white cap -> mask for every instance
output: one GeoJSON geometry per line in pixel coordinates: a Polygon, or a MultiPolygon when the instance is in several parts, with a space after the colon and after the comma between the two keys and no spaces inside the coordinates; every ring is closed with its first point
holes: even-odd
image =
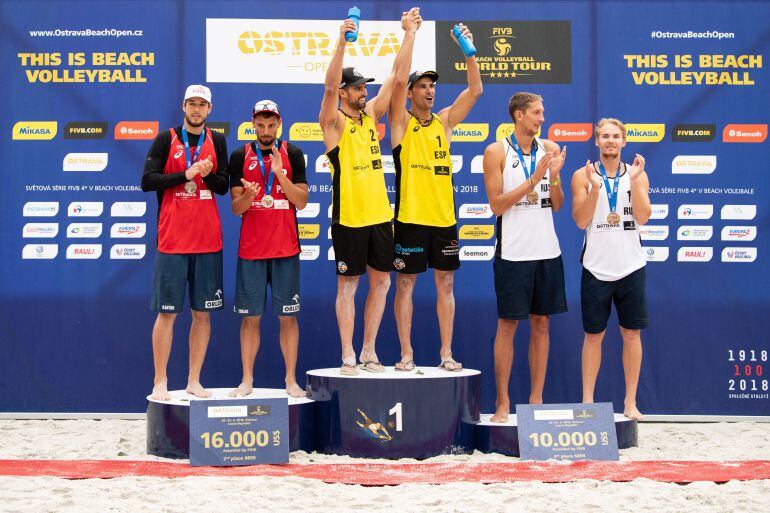
{"type": "Polygon", "coordinates": [[[185,101],[191,98],[196,97],[202,98],[208,102],[212,104],[212,95],[210,90],[208,87],[201,85],[191,85],[187,87],[184,98],[185,101]]]}

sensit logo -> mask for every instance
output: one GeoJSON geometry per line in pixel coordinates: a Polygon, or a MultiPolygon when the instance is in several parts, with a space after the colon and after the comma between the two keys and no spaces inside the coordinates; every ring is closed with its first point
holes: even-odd
{"type": "Polygon", "coordinates": [[[152,139],[158,134],[159,128],[159,123],[156,121],[121,121],[115,126],[114,133],[114,138],[117,140],[145,140],[152,139]]]}
{"type": "Polygon", "coordinates": [[[82,122],[70,122],[65,125],[64,134],[64,139],[101,139],[105,137],[107,133],[107,122],[99,121],[86,121],[82,122]]]}
{"type": "Polygon", "coordinates": [[[760,143],[766,140],[768,133],[768,124],[727,124],[723,130],[723,142],[730,143],[760,143]]]}
{"type": "Polygon", "coordinates": [[[59,124],[55,121],[20,121],[14,124],[12,131],[12,140],[51,140],[56,136],[59,124]]]}
{"type": "Polygon", "coordinates": [[[658,142],[662,140],[665,134],[665,124],[642,124],[630,123],[625,125],[627,130],[627,142],[658,142]]]}
{"type": "Polygon", "coordinates": [[[289,136],[291,141],[323,141],[323,132],[319,123],[305,122],[296,122],[291,125],[289,136]]]}
{"type": "Polygon", "coordinates": [[[452,130],[452,142],[482,142],[487,139],[489,132],[489,125],[486,123],[460,123],[452,130]]]}
{"type": "Polygon", "coordinates": [[[590,123],[555,123],[549,128],[548,137],[550,140],[562,142],[584,142],[589,140],[593,134],[593,125],[590,123]]]}

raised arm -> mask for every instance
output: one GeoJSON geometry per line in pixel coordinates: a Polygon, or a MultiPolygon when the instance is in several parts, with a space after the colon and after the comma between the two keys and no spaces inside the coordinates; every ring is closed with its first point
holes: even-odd
{"type": "MultiPolygon", "coordinates": [[[[395,70],[396,63],[394,62],[395,75],[388,114],[388,122],[390,126],[391,140],[391,146],[396,147],[402,140],[409,119],[409,115],[406,109],[406,105],[408,93],[408,81],[411,68],[412,59],[415,37],[408,37],[408,31],[404,38],[400,53],[403,53],[403,65],[399,65],[398,70],[395,70]]],[[[402,17],[402,25],[407,25],[407,18],[411,16],[408,22],[411,23],[417,22],[417,30],[421,24],[422,20],[419,14],[419,8],[413,8],[409,13],[405,13],[402,17]],[[417,13],[412,15],[413,11],[417,13]]]]}
{"type": "Polygon", "coordinates": [[[339,116],[338,108],[339,102],[339,89],[342,78],[342,65],[347,42],[345,38],[346,32],[355,31],[355,23],[349,19],[345,19],[341,25],[338,43],[327,71],[324,84],[324,93],[319,114],[319,123],[324,134],[324,139],[327,149],[334,146],[338,142],[340,127],[337,127],[339,116]]]}
{"type": "MultiPolygon", "coordinates": [[[[452,105],[441,110],[439,113],[442,123],[447,130],[447,140],[451,140],[451,132],[454,127],[465,119],[476,102],[483,92],[483,87],[478,65],[474,56],[466,58],[466,74],[468,87],[460,93],[452,105]]],[[[461,25],[464,35],[472,40],[472,35],[467,26],[461,25]]],[[[459,44],[454,34],[450,30],[450,34],[455,43],[459,44]]]]}

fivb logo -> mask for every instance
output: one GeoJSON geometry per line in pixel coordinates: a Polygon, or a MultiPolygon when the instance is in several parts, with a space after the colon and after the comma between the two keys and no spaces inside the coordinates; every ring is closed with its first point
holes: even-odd
{"type": "Polygon", "coordinates": [[[52,238],[58,235],[59,226],[58,223],[28,223],[23,226],[22,234],[23,238],[52,238]]]}
{"type": "Polygon", "coordinates": [[[12,140],[51,140],[57,135],[58,125],[56,121],[20,121],[14,124],[12,131],[12,140]]]}
{"type": "Polygon", "coordinates": [[[300,260],[317,260],[320,255],[320,245],[301,245],[300,260]]]}
{"type": "Polygon", "coordinates": [[[643,248],[644,254],[646,261],[651,262],[663,262],[667,260],[669,256],[669,247],[655,247],[649,246],[643,248]]]}
{"type": "Polygon", "coordinates": [[[67,172],[72,171],[101,172],[105,170],[108,164],[108,153],[68,153],[63,160],[63,171],[67,172]]]}
{"type": "Polygon", "coordinates": [[[493,258],[495,250],[495,246],[464,246],[460,248],[459,259],[463,261],[487,261],[493,258]]]}
{"type": "Polygon", "coordinates": [[[107,122],[92,121],[94,122],[71,122],[66,124],[63,135],[65,139],[101,139],[105,137],[107,133],[107,122]]]}
{"type": "Polygon", "coordinates": [[[111,209],[110,213],[111,217],[141,217],[145,215],[146,211],[146,202],[115,202],[111,205],[111,209]]]}
{"type": "Polygon", "coordinates": [[[666,240],[669,235],[669,226],[665,225],[658,226],[654,225],[645,225],[639,227],[639,233],[641,240],[648,240],[659,241],[666,240]]]}
{"type": "Polygon", "coordinates": [[[102,233],[102,223],[70,223],[67,228],[67,238],[98,238],[102,233]]]}
{"type": "Polygon", "coordinates": [[[41,260],[54,259],[58,254],[58,244],[26,244],[22,250],[22,259],[43,259],[41,260]]]}
{"type": "Polygon", "coordinates": [[[677,155],[672,161],[672,174],[710,174],[715,171],[717,164],[717,156],[691,156],[677,155]]]}
{"type": "Polygon", "coordinates": [[[133,223],[129,224],[125,223],[114,223],[111,228],[111,238],[140,238],[144,236],[146,232],[146,223],[133,223]]]}
{"type": "Polygon", "coordinates": [[[651,204],[651,214],[650,219],[661,220],[659,219],[664,219],[668,216],[669,208],[668,204],[651,204]]]}
{"type": "Polygon", "coordinates": [[[491,209],[488,204],[461,204],[459,211],[459,218],[490,218],[493,214],[491,209]]]}
{"type": "Polygon", "coordinates": [[[725,226],[721,232],[721,240],[726,241],[746,241],[746,242],[755,240],[757,232],[757,226],[725,226]]]}
{"type": "Polygon", "coordinates": [[[99,217],[103,212],[103,202],[71,202],[68,207],[68,217],[99,217]]]}
{"type": "Polygon", "coordinates": [[[701,220],[710,219],[713,215],[713,205],[707,204],[682,204],[678,209],[678,219],[697,219],[701,220]]]}
{"type": "Polygon", "coordinates": [[[710,262],[713,256],[713,247],[682,247],[678,249],[677,260],[681,262],[710,262]]]}
{"type": "Polygon", "coordinates": [[[746,263],[755,261],[757,256],[757,247],[749,247],[745,248],[741,247],[726,247],[722,250],[721,257],[721,261],[734,263],[738,262],[742,262],[746,263]]]}
{"type": "Polygon", "coordinates": [[[102,251],[102,244],[71,244],[67,247],[66,258],[69,259],[97,259],[101,257],[102,251]]]}
{"type": "Polygon", "coordinates": [[[110,259],[143,259],[146,253],[146,248],[145,244],[114,244],[110,250],[110,259]]]}
{"type": "Polygon", "coordinates": [[[757,207],[756,205],[726,205],[721,208],[720,215],[721,219],[730,220],[751,220],[756,217],[757,207]]]}
{"type": "Polygon", "coordinates": [[[307,203],[304,209],[297,211],[297,218],[314,218],[318,216],[320,212],[320,203],[307,203]]]}
{"type": "Polygon", "coordinates": [[[665,124],[642,124],[630,123],[625,125],[627,132],[626,140],[629,142],[658,142],[662,140],[665,134],[665,124]]]}
{"type": "Polygon", "coordinates": [[[677,232],[677,240],[689,240],[706,241],[711,239],[713,235],[713,226],[680,226],[677,232]]]}
{"type": "Polygon", "coordinates": [[[58,214],[59,208],[59,202],[25,202],[23,209],[23,217],[54,217],[58,214]]]}
{"type": "Polygon", "coordinates": [[[326,154],[322,154],[317,157],[315,164],[316,173],[331,173],[331,166],[326,154]]]}

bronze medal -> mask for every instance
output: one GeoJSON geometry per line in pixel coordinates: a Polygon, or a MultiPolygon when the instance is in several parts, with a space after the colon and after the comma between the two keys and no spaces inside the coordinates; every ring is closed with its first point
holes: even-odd
{"type": "Polygon", "coordinates": [[[534,190],[532,190],[527,193],[526,197],[527,201],[530,204],[534,204],[538,202],[539,197],[538,193],[534,190]]]}
{"type": "Polygon", "coordinates": [[[185,183],[185,191],[186,193],[191,195],[196,193],[198,189],[198,187],[195,181],[194,180],[190,180],[185,183]]]}
{"type": "Polygon", "coordinates": [[[608,223],[616,227],[619,223],[621,218],[619,214],[615,212],[611,212],[607,217],[607,219],[608,223]]]}
{"type": "Polygon", "coordinates": [[[265,208],[270,208],[274,205],[274,200],[272,196],[267,194],[262,197],[261,201],[261,205],[265,208]]]}

